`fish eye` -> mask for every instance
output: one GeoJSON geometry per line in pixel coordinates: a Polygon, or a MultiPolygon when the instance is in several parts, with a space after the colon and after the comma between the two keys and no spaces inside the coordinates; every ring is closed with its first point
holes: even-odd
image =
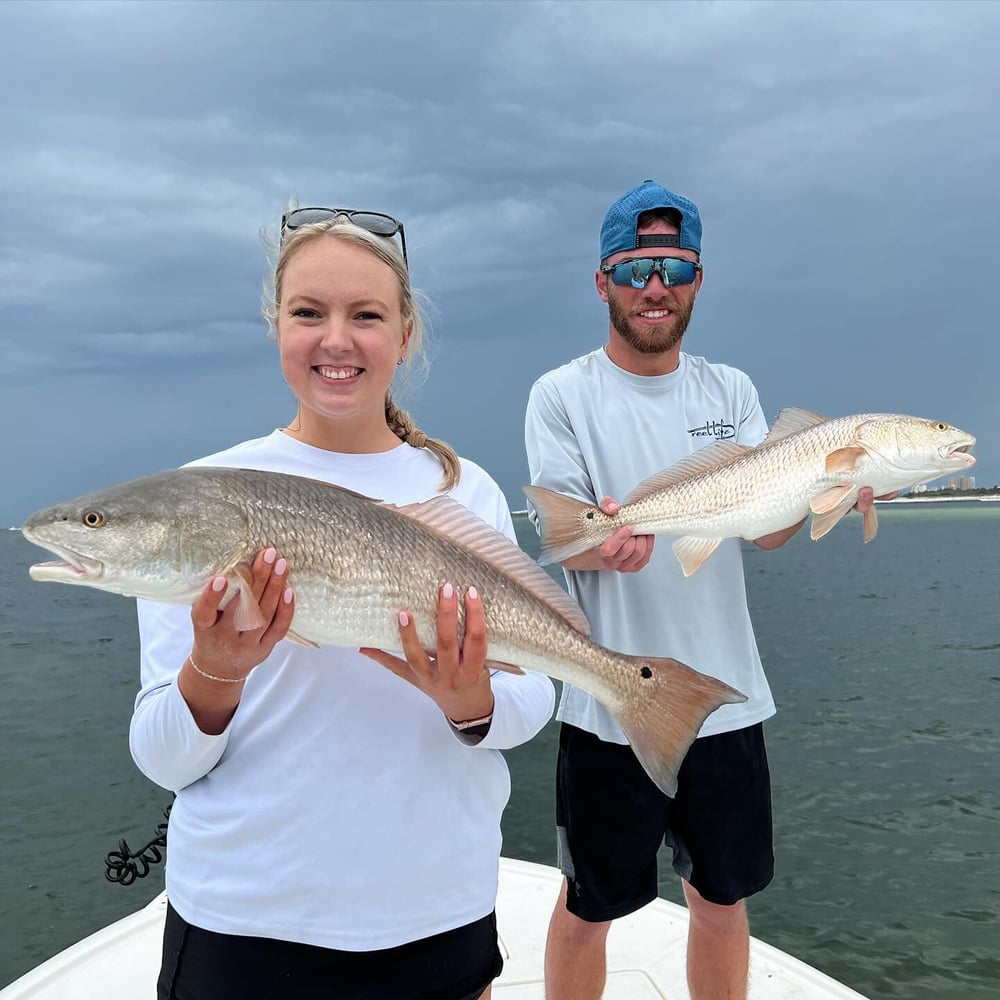
{"type": "Polygon", "coordinates": [[[90,528],[97,528],[101,526],[105,523],[105,517],[99,510],[88,510],[83,513],[81,520],[84,525],[90,528]]]}
{"type": "Polygon", "coordinates": [[[934,425],[934,429],[941,431],[945,431],[950,429],[948,424],[941,422],[939,422],[934,425]]]}

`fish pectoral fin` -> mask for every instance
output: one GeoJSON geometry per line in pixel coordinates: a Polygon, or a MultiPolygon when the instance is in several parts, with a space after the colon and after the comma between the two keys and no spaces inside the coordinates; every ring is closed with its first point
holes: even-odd
{"type": "Polygon", "coordinates": [[[487,669],[500,671],[515,674],[522,675],[526,672],[519,666],[496,660],[486,660],[485,665],[487,669]]]}
{"type": "Polygon", "coordinates": [[[690,536],[684,536],[673,543],[672,548],[680,564],[685,577],[689,577],[710,557],[722,540],[721,538],[705,538],[690,536]]]}
{"type": "Polygon", "coordinates": [[[815,514],[824,514],[842,506],[848,496],[853,495],[851,506],[857,501],[856,488],[853,484],[841,484],[843,485],[832,486],[815,495],[810,501],[810,510],[815,514]]]}
{"type": "Polygon", "coordinates": [[[863,535],[864,543],[867,543],[874,539],[878,530],[878,521],[876,511],[874,505],[863,514],[863,535]]]}
{"type": "Polygon", "coordinates": [[[817,540],[829,532],[853,507],[857,501],[857,489],[851,485],[846,487],[833,487],[814,498],[810,505],[814,513],[810,532],[812,540],[817,540]],[[835,497],[829,496],[835,492],[841,498],[839,503],[834,503],[835,497]]]}
{"type": "Polygon", "coordinates": [[[234,617],[234,625],[238,631],[249,631],[262,628],[268,623],[253,593],[252,586],[252,573],[250,568],[245,566],[238,566],[233,572],[238,581],[239,591],[237,608],[234,617]]]}
{"type": "Polygon", "coordinates": [[[313,648],[320,648],[320,644],[310,639],[304,637],[292,630],[289,630],[286,634],[285,638],[298,645],[313,648]]]}
{"type": "Polygon", "coordinates": [[[859,446],[846,446],[829,453],[826,458],[825,467],[826,474],[851,473],[855,472],[861,459],[867,455],[865,449],[859,446]]]}

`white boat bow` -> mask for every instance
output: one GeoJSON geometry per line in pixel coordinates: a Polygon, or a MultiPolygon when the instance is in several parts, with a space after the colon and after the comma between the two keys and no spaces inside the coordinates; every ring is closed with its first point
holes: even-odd
{"type": "MultiPolygon", "coordinates": [[[[102,929],[60,953],[0,991],[0,1000],[154,1000],[166,899],[162,892],[142,909],[102,929]]],[[[659,898],[636,913],[614,922],[608,938],[608,977],[604,1000],[689,1000],[685,982],[687,909],[659,898]]],[[[562,882],[557,869],[529,862],[502,858],[496,916],[505,969],[493,986],[493,1000],[542,1000],[544,944],[549,918],[562,882]]],[[[811,967],[755,938],[751,940],[750,1000],[866,1000],[860,994],[811,967]]]]}

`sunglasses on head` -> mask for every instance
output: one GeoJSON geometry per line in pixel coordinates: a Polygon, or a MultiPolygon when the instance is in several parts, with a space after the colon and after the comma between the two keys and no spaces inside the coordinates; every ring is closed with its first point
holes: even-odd
{"type": "Polygon", "coordinates": [[[619,286],[629,286],[640,289],[645,287],[653,273],[658,273],[665,286],[693,284],[698,272],[702,270],[702,264],[679,258],[669,257],[657,257],[655,258],[634,258],[615,264],[601,265],[600,271],[610,276],[612,282],[619,286]]]}
{"type": "Polygon", "coordinates": [[[343,208],[329,208],[310,207],[296,209],[282,216],[281,225],[282,238],[286,231],[292,231],[305,225],[327,221],[341,217],[345,217],[353,224],[375,235],[390,238],[398,234],[400,238],[403,261],[407,263],[404,229],[403,224],[394,218],[383,213],[352,210],[343,208]]]}

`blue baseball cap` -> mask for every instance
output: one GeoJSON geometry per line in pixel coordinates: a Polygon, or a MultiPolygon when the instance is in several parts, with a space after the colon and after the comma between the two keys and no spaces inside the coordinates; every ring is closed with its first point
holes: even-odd
{"type": "Polygon", "coordinates": [[[600,238],[600,258],[602,262],[618,252],[646,247],[677,247],[692,250],[700,255],[702,227],[699,211],[694,203],[675,194],[648,178],[641,184],[628,191],[610,207],[602,224],[600,238]],[[680,235],[650,234],[639,236],[637,232],[639,216],[652,209],[674,209],[681,214],[680,235]]]}

